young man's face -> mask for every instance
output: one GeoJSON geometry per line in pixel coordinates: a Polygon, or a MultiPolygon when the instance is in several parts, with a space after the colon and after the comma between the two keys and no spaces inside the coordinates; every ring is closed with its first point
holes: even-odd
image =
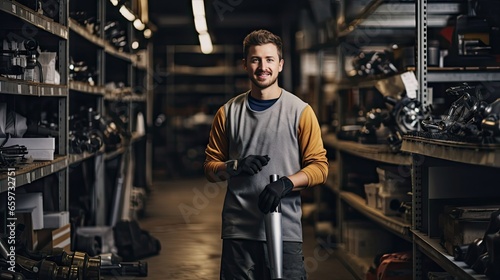
{"type": "Polygon", "coordinates": [[[272,43],[262,45],[252,46],[249,49],[247,58],[244,61],[244,67],[247,72],[250,79],[254,85],[261,89],[264,89],[276,83],[277,82],[278,74],[282,71],[284,60],[279,58],[277,47],[272,43]]]}

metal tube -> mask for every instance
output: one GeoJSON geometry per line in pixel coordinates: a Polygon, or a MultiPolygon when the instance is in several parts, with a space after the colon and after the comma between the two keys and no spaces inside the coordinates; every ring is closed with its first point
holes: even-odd
{"type": "MultiPolygon", "coordinates": [[[[265,225],[267,245],[271,274],[271,279],[283,279],[283,252],[282,229],[282,218],[281,205],[279,204],[275,210],[265,215],[265,225]]],[[[275,173],[269,177],[271,182],[277,181],[279,177],[275,173]]]]}

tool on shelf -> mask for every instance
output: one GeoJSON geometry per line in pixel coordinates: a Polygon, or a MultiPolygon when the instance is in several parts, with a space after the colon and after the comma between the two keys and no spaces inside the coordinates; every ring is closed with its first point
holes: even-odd
{"type": "Polygon", "coordinates": [[[38,68],[39,82],[43,82],[43,77],[42,66],[38,60],[39,55],[38,48],[38,42],[33,39],[23,41],[22,47],[18,47],[16,42],[11,43],[13,46],[9,49],[4,49],[0,50],[2,57],[2,62],[0,66],[0,74],[17,76],[24,75],[23,80],[35,81],[34,73],[34,68],[38,68]]]}

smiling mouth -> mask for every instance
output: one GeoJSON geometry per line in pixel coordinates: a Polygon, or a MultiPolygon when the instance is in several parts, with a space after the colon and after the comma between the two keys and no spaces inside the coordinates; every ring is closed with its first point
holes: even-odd
{"type": "Polygon", "coordinates": [[[264,79],[271,76],[271,74],[269,73],[263,72],[259,72],[261,73],[257,73],[256,76],[260,79],[264,79]]]}

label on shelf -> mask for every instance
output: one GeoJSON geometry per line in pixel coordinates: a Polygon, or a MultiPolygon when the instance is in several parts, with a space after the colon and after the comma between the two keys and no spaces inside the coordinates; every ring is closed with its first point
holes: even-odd
{"type": "Polygon", "coordinates": [[[409,71],[402,74],[401,73],[401,78],[404,84],[407,94],[408,97],[413,99],[417,98],[418,84],[418,82],[415,75],[413,71],[409,71]]]}

